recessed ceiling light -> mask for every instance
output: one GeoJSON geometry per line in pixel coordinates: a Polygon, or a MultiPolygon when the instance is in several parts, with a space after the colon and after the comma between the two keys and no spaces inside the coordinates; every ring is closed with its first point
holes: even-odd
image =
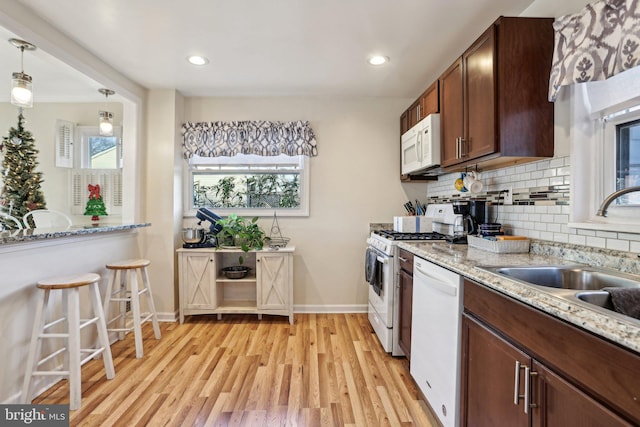
{"type": "Polygon", "coordinates": [[[187,57],[188,62],[194,65],[205,65],[209,63],[208,59],[202,56],[194,55],[187,57]]]}
{"type": "Polygon", "coordinates": [[[388,62],[389,62],[389,57],[378,55],[374,56],[373,56],[369,59],[369,63],[372,65],[382,65],[388,62]]]}

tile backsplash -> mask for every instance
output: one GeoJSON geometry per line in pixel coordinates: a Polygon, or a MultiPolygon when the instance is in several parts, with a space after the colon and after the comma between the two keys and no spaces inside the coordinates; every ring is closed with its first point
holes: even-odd
{"type": "Polygon", "coordinates": [[[489,212],[491,220],[502,223],[507,234],[522,235],[535,239],[629,252],[640,252],[640,234],[575,229],[568,227],[570,208],[570,157],[566,156],[534,162],[489,171],[481,172],[480,179],[484,185],[482,192],[473,195],[467,192],[461,193],[454,188],[454,181],[461,176],[459,172],[440,176],[438,180],[427,184],[427,203],[444,203],[464,199],[483,200],[490,202],[489,212]],[[513,205],[503,205],[504,189],[513,189],[513,205]]]}

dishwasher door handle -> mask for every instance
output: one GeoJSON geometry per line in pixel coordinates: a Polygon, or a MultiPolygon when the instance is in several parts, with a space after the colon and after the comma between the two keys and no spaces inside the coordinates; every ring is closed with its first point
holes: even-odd
{"type": "MultiPolygon", "coordinates": [[[[449,282],[444,279],[428,273],[418,267],[415,267],[416,272],[425,277],[426,283],[430,288],[435,290],[452,296],[456,296],[458,292],[459,284],[449,282]]],[[[420,280],[414,277],[414,283],[420,280]]]]}

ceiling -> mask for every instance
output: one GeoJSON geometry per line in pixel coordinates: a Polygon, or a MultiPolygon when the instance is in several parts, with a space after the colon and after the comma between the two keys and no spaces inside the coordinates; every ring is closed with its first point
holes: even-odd
{"type": "MultiPolygon", "coordinates": [[[[175,88],[186,96],[367,96],[414,97],[431,82],[499,15],[518,16],[529,6],[532,0],[272,0],[268,1],[248,0],[104,0],[97,2],[82,0],[19,0],[23,5],[133,81],[148,89],[175,88]],[[186,56],[199,53],[209,59],[209,65],[196,67],[187,63],[186,56]],[[366,61],[373,54],[387,55],[391,62],[375,68],[366,61]]],[[[33,76],[35,101],[47,102],[51,99],[70,101],[99,101],[98,84],[40,50],[25,53],[25,72],[33,76]]],[[[0,80],[0,101],[7,93],[11,73],[20,69],[19,50],[7,42],[0,42],[0,80]]],[[[0,29],[0,38],[16,37],[4,29],[0,29]]]]}

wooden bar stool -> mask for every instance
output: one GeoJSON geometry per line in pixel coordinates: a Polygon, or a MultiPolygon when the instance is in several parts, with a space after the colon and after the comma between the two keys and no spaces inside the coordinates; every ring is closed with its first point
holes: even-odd
{"type": "Polygon", "coordinates": [[[114,271],[108,285],[104,306],[104,312],[109,316],[109,306],[112,301],[120,302],[118,315],[107,321],[108,331],[119,332],[119,338],[123,340],[125,332],[134,331],[136,354],[137,358],[143,358],[142,323],[152,320],[155,338],[160,340],[161,336],[147,269],[151,261],[144,259],[132,259],[107,264],[106,268],[114,271]],[[148,312],[141,313],[140,296],[145,294],[148,312]],[[133,323],[133,327],[127,327],[126,321],[130,311],[133,323]],[[139,287],[138,271],[142,279],[142,288],[139,287]],[[112,327],[108,325],[118,321],[118,327],[112,327]],[[126,310],[129,303],[131,311],[126,310]]]}
{"type": "Polygon", "coordinates": [[[113,379],[115,373],[103,309],[98,286],[99,274],[88,273],[78,275],[62,277],[38,282],[37,288],[42,290],[35,313],[33,332],[30,345],[22,393],[22,403],[31,403],[32,398],[30,389],[32,380],[35,376],[61,376],[69,378],[70,398],[70,409],[75,410],[81,406],[81,365],[90,359],[102,353],[107,379],[113,379]],[[50,292],[60,289],[63,293],[62,297],[63,317],[45,324],[45,311],[49,300],[50,292]],[[99,344],[98,348],[80,349],[80,331],[85,327],[94,323],[97,329],[99,344]],[[93,317],[89,319],[80,319],[80,288],[88,285],[93,313],[93,317]],[[39,360],[43,339],[62,338],[67,339],[67,346],[62,348],[39,360]],[[65,354],[63,370],[47,371],[37,369],[42,365],[61,354],[65,354]],[[68,331],[62,333],[52,332],[46,332],[49,328],[66,322],[68,331]],[[83,360],[82,353],[89,353],[83,360]]]}

